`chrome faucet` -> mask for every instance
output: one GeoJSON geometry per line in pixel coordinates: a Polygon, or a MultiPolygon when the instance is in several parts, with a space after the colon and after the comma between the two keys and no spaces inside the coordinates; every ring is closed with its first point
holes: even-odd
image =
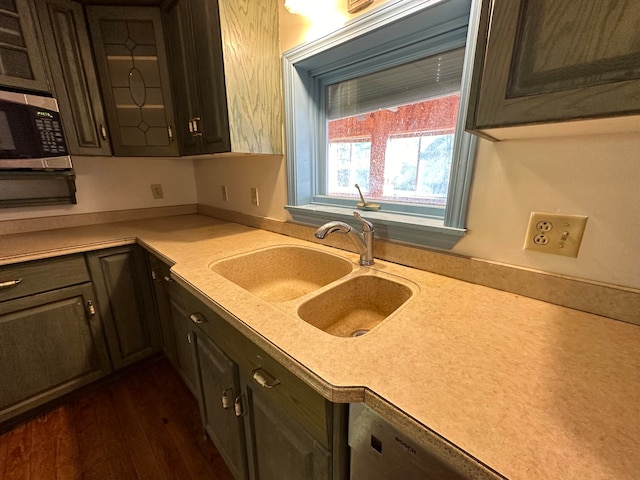
{"type": "Polygon", "coordinates": [[[351,226],[346,223],[338,221],[328,222],[317,229],[314,234],[316,238],[323,239],[328,235],[332,233],[340,233],[347,234],[353,241],[360,255],[359,264],[365,266],[374,264],[373,254],[374,232],[374,227],[372,223],[362,218],[358,212],[353,212],[353,215],[357,218],[361,225],[362,231],[361,233],[356,232],[351,226]]]}

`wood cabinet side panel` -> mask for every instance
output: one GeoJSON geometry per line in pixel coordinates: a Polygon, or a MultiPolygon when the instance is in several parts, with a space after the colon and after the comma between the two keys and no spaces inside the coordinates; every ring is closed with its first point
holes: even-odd
{"type": "Polygon", "coordinates": [[[283,112],[282,81],[278,36],[277,3],[269,0],[225,0],[220,3],[220,17],[224,59],[231,147],[233,152],[279,154],[283,152],[282,141],[283,112]]]}

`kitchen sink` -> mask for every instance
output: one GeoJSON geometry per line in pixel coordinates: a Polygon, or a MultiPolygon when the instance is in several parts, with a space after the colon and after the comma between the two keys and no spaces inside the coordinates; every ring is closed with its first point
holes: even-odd
{"type": "Polygon", "coordinates": [[[309,299],[298,307],[298,317],[324,332],[337,336],[346,337],[354,337],[363,335],[386,319],[412,297],[413,293],[410,287],[403,284],[383,277],[364,275],[351,278],[309,299]]]}
{"type": "Polygon", "coordinates": [[[210,266],[211,270],[246,290],[268,301],[275,302],[285,302],[305,295],[343,277],[352,271],[354,264],[348,260],[339,256],[316,249],[293,245],[282,245],[262,249],[252,252],[228,258],[214,263],[210,266]]]}

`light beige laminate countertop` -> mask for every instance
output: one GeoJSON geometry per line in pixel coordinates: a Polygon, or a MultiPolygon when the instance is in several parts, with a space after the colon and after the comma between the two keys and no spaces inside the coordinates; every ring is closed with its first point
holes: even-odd
{"type": "Polygon", "coordinates": [[[337,402],[364,401],[412,429],[423,425],[507,478],[520,479],[638,479],[640,474],[640,327],[382,261],[371,267],[357,267],[357,255],[316,244],[199,215],[186,215],[131,222],[115,223],[31,233],[0,236],[0,265],[137,242],[174,263],[174,277],[211,305],[237,327],[329,399],[337,402]],[[367,268],[370,275],[397,275],[414,283],[419,293],[384,323],[363,337],[347,338],[331,336],[303,322],[294,315],[243,290],[210,270],[209,265],[218,259],[279,244],[306,245],[350,258],[355,269],[367,268]]]}

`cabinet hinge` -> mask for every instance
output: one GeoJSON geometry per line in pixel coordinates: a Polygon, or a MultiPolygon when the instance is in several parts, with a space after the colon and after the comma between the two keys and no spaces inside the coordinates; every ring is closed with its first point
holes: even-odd
{"type": "Polygon", "coordinates": [[[199,129],[199,124],[197,123],[201,120],[200,117],[197,117],[193,118],[193,132],[192,132],[194,136],[202,136],[202,134],[199,129]]]}
{"type": "Polygon", "coordinates": [[[232,388],[228,388],[222,391],[221,399],[222,407],[225,410],[230,408],[232,403],[233,394],[233,390],[232,388]]]}
{"type": "Polygon", "coordinates": [[[240,417],[244,415],[244,411],[242,403],[242,396],[237,396],[234,402],[234,409],[236,417],[240,417]]]}

